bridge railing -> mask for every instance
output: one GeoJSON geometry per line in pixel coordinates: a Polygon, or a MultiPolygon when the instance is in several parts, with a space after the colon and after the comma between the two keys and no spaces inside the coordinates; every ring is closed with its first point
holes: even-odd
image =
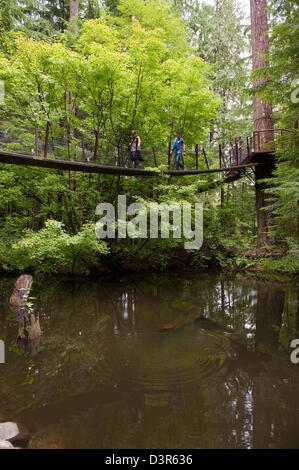
{"type": "MultiPolygon", "coordinates": [[[[117,149],[113,143],[103,142],[96,136],[85,140],[83,135],[72,136],[72,142],[70,142],[62,136],[56,136],[51,134],[51,125],[48,121],[44,132],[39,131],[34,133],[30,130],[26,129],[27,135],[31,134],[32,145],[29,152],[37,158],[64,159],[86,163],[91,163],[114,166],[126,167],[131,165],[131,156],[126,148],[126,143],[122,143],[117,149]]],[[[252,136],[246,137],[244,140],[240,137],[236,138],[234,142],[218,144],[218,155],[210,154],[198,144],[187,152],[187,165],[190,170],[192,168],[199,169],[200,159],[209,170],[211,164],[219,160],[219,168],[231,168],[229,167],[250,163],[252,154],[262,152],[270,152],[275,150],[275,140],[277,136],[281,136],[285,133],[294,133],[290,130],[281,128],[254,131],[252,136]]],[[[158,154],[163,155],[163,160],[165,163],[166,149],[161,148],[157,149],[151,148],[143,148],[143,155],[145,158],[145,166],[158,166],[161,162],[158,154]]],[[[5,132],[3,135],[3,124],[7,129],[9,124],[2,121],[0,127],[0,144],[6,141],[12,144],[5,132]]],[[[168,168],[172,168],[171,142],[168,143],[168,168]]],[[[137,165],[136,159],[132,163],[133,167],[137,165]]]]}
{"type": "Polygon", "coordinates": [[[277,128],[273,129],[268,129],[258,130],[253,132],[253,149],[255,153],[264,152],[271,152],[275,151],[275,140],[280,137],[287,133],[292,134],[295,132],[291,130],[283,128],[277,128]]]}

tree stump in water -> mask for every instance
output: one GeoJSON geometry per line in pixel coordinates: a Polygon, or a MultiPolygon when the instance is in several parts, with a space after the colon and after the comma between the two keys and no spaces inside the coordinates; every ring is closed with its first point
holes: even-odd
{"type": "Polygon", "coordinates": [[[19,326],[18,339],[25,340],[35,340],[35,339],[40,337],[42,333],[40,326],[39,319],[39,317],[34,317],[36,316],[32,313],[25,313],[19,320],[19,326]]]}
{"type": "Polygon", "coordinates": [[[42,335],[38,316],[36,317],[32,312],[28,303],[28,299],[33,281],[32,275],[23,275],[19,277],[14,286],[13,292],[10,298],[9,305],[11,309],[16,316],[17,320],[19,324],[18,339],[25,340],[34,340],[42,335]]]}
{"type": "Polygon", "coordinates": [[[16,282],[14,286],[13,292],[10,298],[9,305],[13,310],[16,309],[20,310],[19,309],[26,306],[28,298],[31,288],[33,281],[33,279],[31,275],[21,275],[16,282]]]}

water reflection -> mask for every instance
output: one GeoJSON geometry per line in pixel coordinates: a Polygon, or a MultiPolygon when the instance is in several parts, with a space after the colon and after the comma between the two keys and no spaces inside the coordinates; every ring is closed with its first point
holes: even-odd
{"type": "Polygon", "coordinates": [[[8,367],[1,369],[0,384],[0,407],[3,419],[19,419],[35,433],[30,447],[135,448],[222,448],[299,447],[299,400],[298,396],[299,368],[290,364],[288,342],[298,326],[297,290],[295,286],[263,282],[245,278],[229,279],[213,274],[172,273],[163,275],[148,275],[119,280],[75,281],[58,280],[34,285],[36,302],[44,334],[33,355],[21,355],[15,344],[15,326],[7,310],[7,298],[12,280],[4,279],[0,284],[2,298],[0,314],[0,334],[11,348],[7,355],[8,367]]]}
{"type": "Polygon", "coordinates": [[[284,300],[285,294],[283,289],[279,286],[259,281],[257,284],[257,296],[256,319],[256,325],[255,346],[257,350],[264,345],[277,349],[279,345],[279,332],[282,325],[282,319],[284,304],[284,300]]]}

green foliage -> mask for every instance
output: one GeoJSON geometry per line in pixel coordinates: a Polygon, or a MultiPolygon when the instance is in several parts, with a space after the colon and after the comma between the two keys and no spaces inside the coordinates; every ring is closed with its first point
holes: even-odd
{"type": "Polygon", "coordinates": [[[65,231],[61,222],[49,220],[45,223],[45,227],[37,232],[31,230],[27,230],[24,237],[11,245],[9,254],[4,247],[0,245],[0,256],[1,262],[7,269],[23,271],[28,270],[38,272],[55,273],[59,272],[70,273],[88,273],[91,266],[97,264],[99,254],[107,254],[108,250],[104,242],[99,242],[96,237],[93,224],[87,224],[82,227],[81,231],[74,235],[70,235],[65,231]]]}
{"type": "Polygon", "coordinates": [[[9,138],[22,141],[23,151],[40,153],[37,144],[46,127],[47,122],[51,122],[51,139],[62,143],[53,145],[53,151],[69,159],[71,153],[76,153],[83,137],[85,139],[88,158],[92,158],[91,147],[95,139],[95,132],[99,137],[99,151],[102,161],[108,163],[106,154],[119,163],[125,161],[130,129],[137,128],[145,149],[164,149],[163,162],[167,161],[165,149],[179,128],[183,131],[189,146],[204,140],[210,125],[210,120],[215,118],[219,100],[214,97],[210,89],[209,66],[200,58],[195,56],[188,45],[186,33],[182,20],[170,11],[170,5],[164,0],[154,0],[138,3],[134,0],[122,0],[118,8],[121,14],[118,18],[104,14],[101,18],[85,21],[78,37],[72,39],[72,50],[68,46],[67,36],[51,42],[21,36],[15,40],[13,53],[0,56],[1,71],[0,76],[6,83],[6,100],[0,111],[1,118],[9,121],[9,138]],[[24,146],[24,135],[32,136],[28,143],[28,151],[24,146]]]}
{"type": "MultiPolygon", "coordinates": [[[[131,178],[73,173],[1,165],[0,180],[1,195],[0,208],[1,265],[7,268],[82,272],[88,269],[88,262],[77,263],[73,254],[51,264],[39,243],[50,229],[46,221],[51,218],[61,225],[61,239],[73,240],[72,254],[87,224],[95,222],[95,206],[102,201],[116,203],[118,194],[126,194],[129,203],[138,200],[148,207],[154,202],[204,202],[204,245],[200,252],[187,255],[183,247],[184,239],[108,240],[110,253],[105,262],[134,269],[151,267],[163,269],[178,261],[199,266],[214,264],[222,266],[234,262],[242,266],[250,261],[243,259],[242,251],[252,248],[256,241],[256,222],[254,188],[246,179],[206,194],[202,193],[214,179],[214,175],[169,178],[164,172],[168,165],[167,147],[178,129],[183,131],[187,149],[184,159],[188,169],[194,167],[194,144],[203,145],[211,137],[221,140],[248,134],[248,99],[246,89],[248,82],[248,27],[234,0],[220,1],[214,6],[185,1],[152,0],[148,1],[126,0],[106,2],[106,8],[101,11],[97,3],[91,0],[80,2],[79,35],[72,35],[68,27],[68,2],[4,0],[0,9],[0,78],[5,81],[5,102],[0,105],[0,148],[42,157],[46,124],[51,122],[48,155],[53,158],[82,160],[82,141],[87,161],[93,161],[95,136],[99,136],[98,161],[105,164],[124,165],[129,163],[128,146],[131,128],[136,128],[141,137],[144,167],[155,168],[156,178],[131,178]],[[41,254],[35,259],[27,244],[32,237],[41,254]]],[[[273,34],[270,67],[266,72],[271,77],[263,91],[267,99],[271,99],[280,125],[291,127],[296,119],[297,106],[291,99],[293,81],[296,77],[295,43],[297,14],[291,2],[278,2],[272,9],[273,34]]],[[[272,183],[272,208],[276,215],[277,232],[290,250],[296,250],[298,235],[298,159],[296,148],[298,136],[289,134],[278,140],[277,154],[280,162],[272,183]]],[[[98,250],[90,245],[90,264],[94,265],[98,250]]],[[[212,167],[219,166],[214,160],[212,147],[207,155],[212,167]]],[[[199,168],[206,168],[201,154],[199,168]]]]}
{"type": "Polygon", "coordinates": [[[281,272],[297,274],[299,273],[299,250],[296,248],[288,251],[287,255],[277,258],[266,258],[261,261],[261,265],[264,269],[272,271],[276,271],[281,272]]]}
{"type": "Polygon", "coordinates": [[[280,124],[285,127],[293,127],[295,122],[298,118],[298,103],[296,89],[298,86],[298,56],[299,16],[298,7],[295,2],[288,0],[276,0],[270,2],[271,27],[270,44],[270,63],[268,68],[260,70],[262,74],[266,74],[268,79],[263,89],[264,98],[274,104],[274,111],[280,124]],[[294,100],[292,97],[293,92],[294,100]]]}

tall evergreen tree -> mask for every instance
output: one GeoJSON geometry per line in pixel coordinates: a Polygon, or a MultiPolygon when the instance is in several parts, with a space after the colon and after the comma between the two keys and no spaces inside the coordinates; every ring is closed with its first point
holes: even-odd
{"type": "Polygon", "coordinates": [[[269,62],[261,70],[261,76],[267,76],[267,80],[263,84],[262,94],[265,100],[273,103],[273,111],[276,127],[283,127],[294,131],[285,133],[277,140],[276,154],[279,162],[275,174],[274,185],[271,189],[271,194],[276,196],[271,208],[277,216],[275,220],[278,234],[286,240],[292,253],[298,257],[299,217],[299,174],[298,141],[299,87],[298,78],[299,56],[298,42],[299,36],[299,13],[297,3],[291,0],[273,0],[270,4],[270,45],[269,62]]]}
{"type": "Polygon", "coordinates": [[[63,33],[68,25],[70,18],[74,16],[76,10],[79,19],[91,19],[99,17],[101,9],[101,4],[99,0],[9,0],[1,0],[0,7],[0,26],[7,32],[11,30],[22,31],[28,36],[38,38],[47,38],[56,36],[59,33],[63,33]],[[80,6],[80,14],[79,11],[79,4],[80,6]]]}
{"type": "Polygon", "coordinates": [[[189,23],[192,35],[191,40],[193,46],[201,57],[213,66],[214,74],[214,90],[223,99],[219,111],[219,117],[212,127],[211,132],[211,138],[228,140],[239,135],[246,135],[251,129],[251,112],[247,92],[250,72],[249,67],[250,54],[249,49],[248,27],[244,14],[239,8],[236,0],[215,0],[215,5],[205,4],[187,0],[182,3],[185,18],[189,23]]]}

